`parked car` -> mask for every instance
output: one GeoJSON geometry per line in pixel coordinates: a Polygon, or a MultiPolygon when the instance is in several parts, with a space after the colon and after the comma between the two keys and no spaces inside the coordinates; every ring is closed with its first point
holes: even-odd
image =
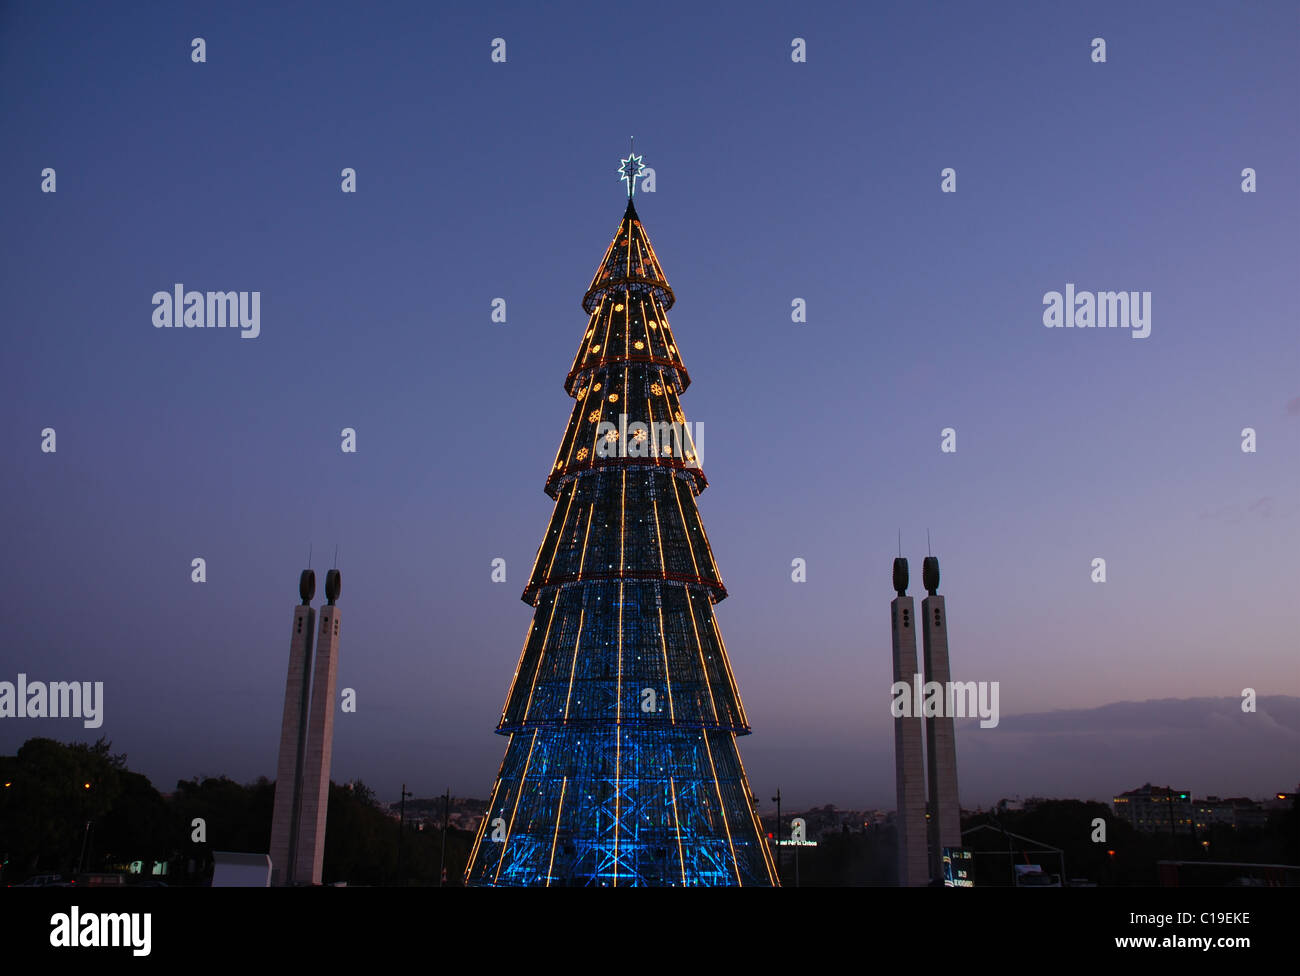
{"type": "Polygon", "coordinates": [[[1059,878],[1046,872],[1038,865],[1028,864],[1030,865],[1015,865],[1016,879],[1017,886],[1028,887],[1062,887],[1059,878]]]}
{"type": "Polygon", "coordinates": [[[41,887],[61,885],[64,883],[62,876],[57,874],[47,874],[43,875],[36,875],[24,881],[10,886],[13,887],[41,887]]]}

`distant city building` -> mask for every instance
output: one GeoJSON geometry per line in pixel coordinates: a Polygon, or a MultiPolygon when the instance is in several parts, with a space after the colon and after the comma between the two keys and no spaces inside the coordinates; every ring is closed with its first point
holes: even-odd
{"type": "Polygon", "coordinates": [[[1197,830],[1207,829],[1213,825],[1226,825],[1238,829],[1260,828],[1266,825],[1269,811],[1260,802],[1244,797],[1222,799],[1212,796],[1205,799],[1195,801],[1197,830]]]}
{"type": "Polygon", "coordinates": [[[1298,793],[1300,793],[1300,787],[1297,791],[1287,792],[1278,792],[1272,797],[1264,801],[1263,806],[1266,810],[1279,810],[1290,809],[1295,805],[1298,793]]]}
{"type": "Polygon", "coordinates": [[[1113,809],[1117,818],[1127,820],[1138,832],[1171,832],[1177,834],[1189,834],[1193,832],[1194,806],[1190,791],[1173,789],[1169,787],[1157,787],[1147,783],[1143,787],[1123,793],[1113,798],[1113,809]]]}
{"type": "Polygon", "coordinates": [[[1029,811],[1044,803],[1053,802],[1051,798],[1037,797],[1028,797],[1023,800],[1019,796],[1012,798],[1003,798],[996,804],[995,809],[998,813],[1029,811]]]}
{"type": "MultiPolygon", "coordinates": [[[[409,799],[406,804],[405,822],[411,829],[441,830],[443,823],[444,814],[443,810],[444,800],[442,796],[409,799]]],[[[452,797],[446,818],[449,829],[476,832],[487,807],[486,801],[480,799],[452,797]]],[[[398,821],[401,815],[400,804],[392,801],[382,808],[393,821],[398,821]]]]}
{"type": "MultiPolygon", "coordinates": [[[[841,810],[832,805],[827,805],[819,808],[812,808],[803,812],[792,812],[787,815],[784,829],[788,830],[791,818],[798,817],[804,820],[806,832],[809,839],[815,839],[829,832],[858,832],[881,827],[894,822],[894,812],[883,810],[841,810]]],[[[774,816],[772,829],[775,830],[774,816]]],[[[768,818],[764,817],[765,826],[768,818]]]]}

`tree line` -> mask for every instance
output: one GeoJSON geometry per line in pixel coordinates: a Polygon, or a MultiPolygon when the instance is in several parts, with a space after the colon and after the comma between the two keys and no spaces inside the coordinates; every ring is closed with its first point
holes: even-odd
{"type": "MultiPolygon", "coordinates": [[[[175,791],[165,798],[144,775],[128,769],[125,754],[113,754],[110,741],[64,744],[48,738],[31,738],[12,756],[0,756],[0,884],[14,884],[38,874],[59,874],[66,878],[93,873],[123,873],[131,881],[202,885],[211,881],[214,851],[265,852],[269,847],[275,783],[264,777],[245,785],[223,776],[178,781],[175,791]]],[[[330,783],[323,874],[325,884],[438,884],[443,846],[440,830],[407,826],[399,841],[398,823],[377,803],[373,792],[360,781],[346,786],[330,783]]],[[[446,884],[460,885],[473,837],[469,832],[449,828],[446,841],[446,884]]]]}

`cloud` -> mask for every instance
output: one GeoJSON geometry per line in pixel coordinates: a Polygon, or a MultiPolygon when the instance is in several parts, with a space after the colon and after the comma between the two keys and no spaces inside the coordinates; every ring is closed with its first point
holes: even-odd
{"type": "Polygon", "coordinates": [[[1296,744],[1300,739],[1300,697],[1269,696],[1259,699],[1257,713],[1242,713],[1240,698],[1171,699],[1114,703],[1100,707],[1003,717],[997,729],[980,729],[976,720],[957,722],[959,779],[963,806],[970,808],[995,802],[999,796],[1040,795],[1108,800],[1119,792],[1150,782],[1193,790],[1197,794],[1266,796],[1294,785],[1296,744]]]}

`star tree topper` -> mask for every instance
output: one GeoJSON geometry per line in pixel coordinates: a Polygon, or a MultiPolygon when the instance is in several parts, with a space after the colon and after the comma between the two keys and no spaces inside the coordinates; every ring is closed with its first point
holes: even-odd
{"type": "Polygon", "coordinates": [[[643,163],[643,156],[634,154],[630,149],[629,157],[621,160],[618,172],[621,181],[625,182],[629,199],[635,194],[636,181],[645,174],[646,168],[643,163]]]}

